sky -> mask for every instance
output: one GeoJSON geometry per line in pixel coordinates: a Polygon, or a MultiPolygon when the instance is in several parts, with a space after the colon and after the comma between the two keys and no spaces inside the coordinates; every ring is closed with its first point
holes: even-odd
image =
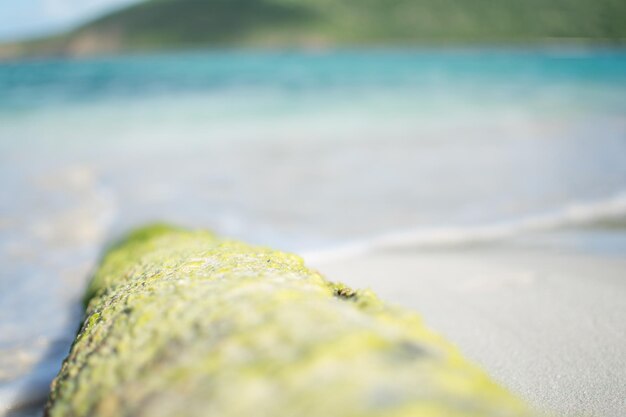
{"type": "Polygon", "coordinates": [[[67,29],[108,11],[126,5],[137,2],[142,0],[0,0],[0,41],[6,41],[39,36],[67,29]]]}

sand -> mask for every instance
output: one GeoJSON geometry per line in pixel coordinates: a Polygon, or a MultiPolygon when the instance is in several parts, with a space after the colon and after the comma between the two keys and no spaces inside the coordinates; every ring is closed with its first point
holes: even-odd
{"type": "MultiPolygon", "coordinates": [[[[614,417],[626,415],[626,283],[626,258],[615,255],[594,255],[571,250],[567,252],[553,250],[477,247],[472,249],[434,251],[416,250],[387,251],[337,258],[333,260],[308,259],[308,265],[318,269],[330,279],[344,282],[354,287],[371,287],[383,300],[407,307],[420,313],[428,325],[454,343],[471,359],[479,364],[498,381],[539,408],[557,415],[577,417],[614,417]]],[[[40,410],[36,407],[11,416],[37,416],[40,410]]],[[[46,383],[34,384],[42,389],[46,383]]]]}
{"type": "Polygon", "coordinates": [[[309,262],[332,280],[340,280],[354,287],[370,287],[384,299],[420,312],[427,324],[453,342],[470,358],[482,366],[497,380],[538,408],[557,415],[618,417],[626,415],[626,258],[541,250],[476,248],[463,251],[420,251],[382,252],[329,261],[318,260],[309,262]]]}

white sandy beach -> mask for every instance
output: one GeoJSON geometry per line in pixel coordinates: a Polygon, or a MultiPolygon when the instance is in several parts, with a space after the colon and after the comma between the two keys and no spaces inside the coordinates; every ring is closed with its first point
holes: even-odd
{"type": "MultiPolygon", "coordinates": [[[[418,312],[430,327],[456,344],[465,355],[480,365],[498,381],[539,409],[556,416],[621,417],[626,409],[626,334],[624,323],[626,310],[626,258],[612,255],[594,255],[577,252],[541,248],[483,247],[458,250],[411,250],[381,251],[333,260],[310,260],[309,265],[318,269],[331,280],[341,281],[357,288],[371,288],[383,299],[418,312]]],[[[40,412],[37,407],[14,415],[35,416],[40,412]]],[[[40,398],[46,393],[41,383],[41,391],[32,394],[40,398]]]]}
{"type": "Polygon", "coordinates": [[[48,59],[0,65],[0,188],[8,198],[0,199],[0,417],[16,406],[35,403],[18,416],[39,416],[42,402],[72,342],[82,314],[79,300],[105,246],[133,228],[156,221],[212,230],[220,235],[296,253],[331,279],[357,287],[371,287],[387,302],[403,305],[421,314],[429,326],[445,336],[505,385],[538,406],[568,417],[626,417],[626,286],[626,54],[624,49],[530,49],[506,46],[494,48],[303,51],[196,51],[72,60],[48,59]],[[548,246],[518,245],[539,236],[552,241],[548,246]]]}
{"type": "Polygon", "coordinates": [[[381,252],[335,261],[317,261],[312,263],[331,280],[340,280],[352,286],[372,288],[384,299],[407,307],[420,313],[429,326],[452,341],[469,357],[486,369],[493,377],[538,408],[555,415],[617,417],[626,414],[626,258],[540,250],[475,248],[463,251],[422,252],[418,251],[381,252]]]}

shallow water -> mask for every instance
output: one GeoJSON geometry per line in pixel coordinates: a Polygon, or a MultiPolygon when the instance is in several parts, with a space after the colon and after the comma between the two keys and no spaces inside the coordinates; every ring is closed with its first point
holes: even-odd
{"type": "Polygon", "coordinates": [[[622,256],[626,254],[626,58],[625,50],[457,50],[294,52],[199,52],[76,60],[46,60],[0,64],[0,405],[0,410],[45,390],[67,350],[80,315],[78,300],[85,282],[105,242],[134,225],[161,219],[306,254],[310,260],[378,249],[409,247],[432,249],[535,239],[543,245],[622,256]]]}

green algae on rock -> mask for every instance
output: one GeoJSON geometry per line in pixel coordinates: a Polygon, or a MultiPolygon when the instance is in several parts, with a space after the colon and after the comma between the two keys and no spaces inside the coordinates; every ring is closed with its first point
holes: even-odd
{"type": "Polygon", "coordinates": [[[84,323],[52,387],[45,413],[48,417],[88,416],[213,417],[299,417],[530,416],[524,404],[491,381],[481,370],[466,362],[455,348],[425,327],[415,314],[383,304],[373,293],[328,282],[318,273],[307,268],[298,256],[219,238],[208,232],[183,230],[161,225],[138,230],[108,251],[88,288],[84,323]]]}

